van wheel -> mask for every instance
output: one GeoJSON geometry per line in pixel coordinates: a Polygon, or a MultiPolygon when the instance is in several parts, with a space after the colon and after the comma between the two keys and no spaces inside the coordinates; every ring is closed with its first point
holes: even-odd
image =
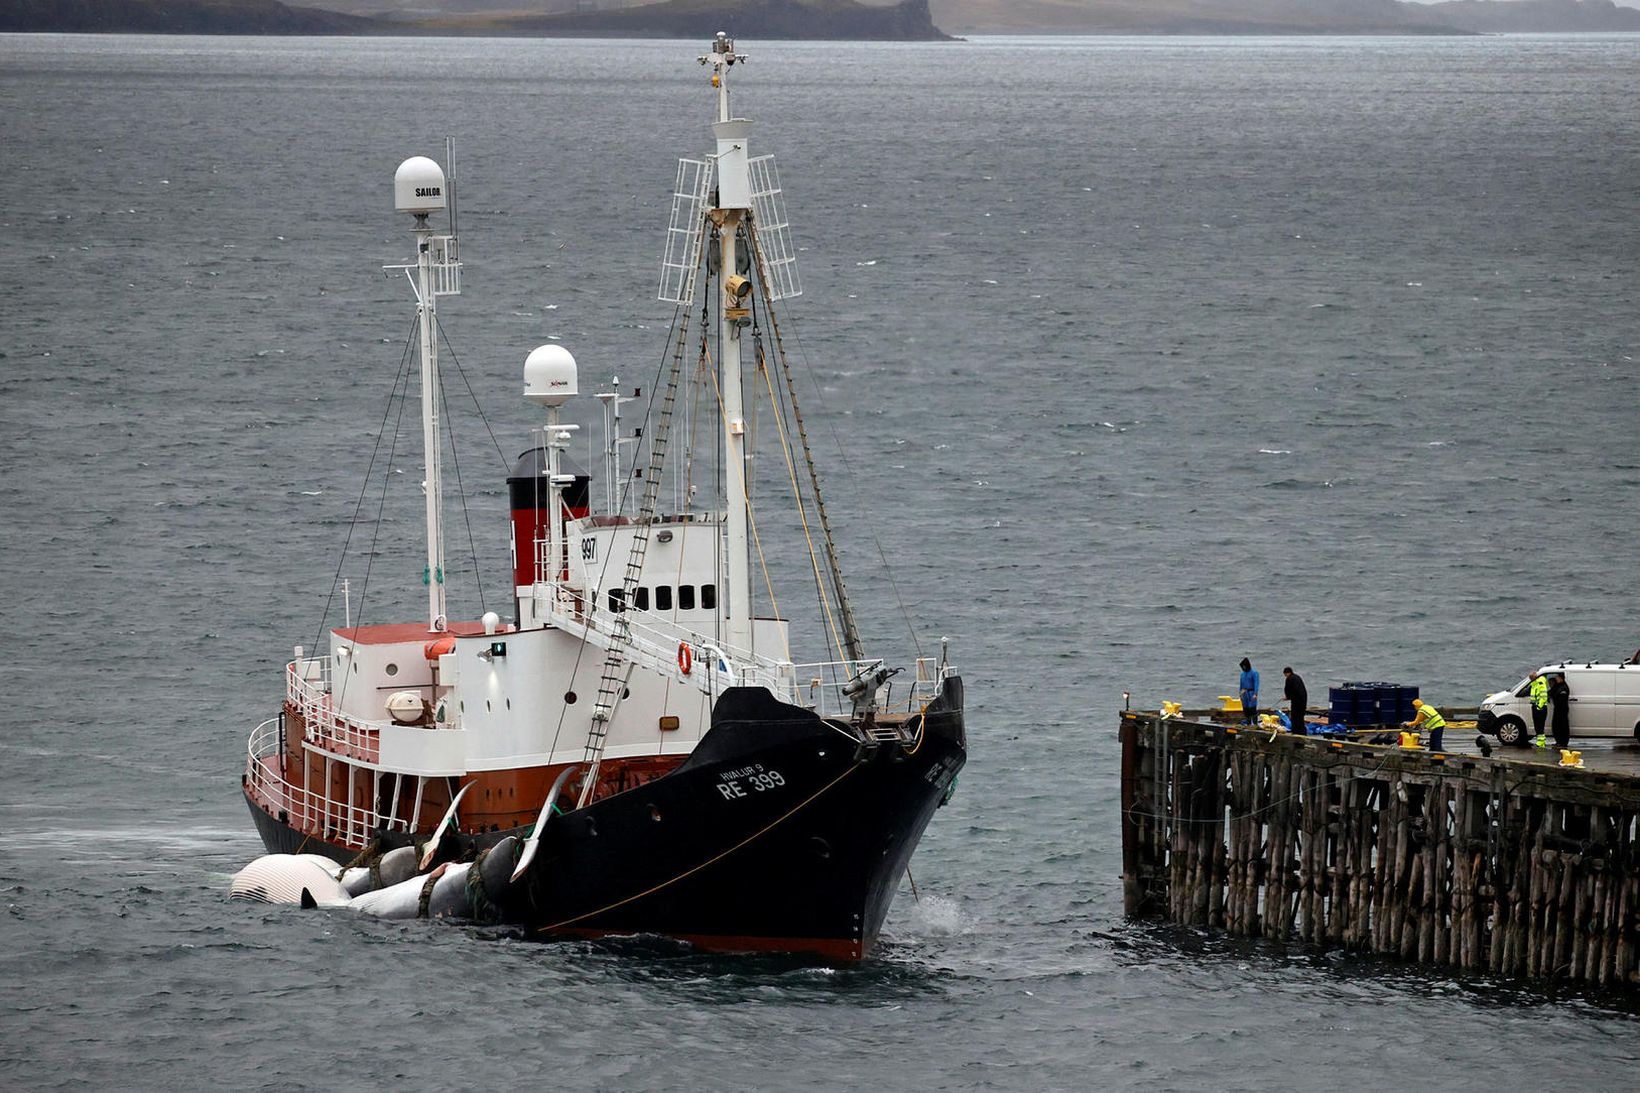
{"type": "Polygon", "coordinates": [[[1640,741],[1640,722],[1637,722],[1634,728],[1634,737],[1638,743],[1640,741]]]}
{"type": "Polygon", "coordinates": [[[1528,743],[1526,725],[1520,718],[1512,715],[1507,715],[1499,719],[1496,734],[1500,744],[1525,747],[1528,743]]]}

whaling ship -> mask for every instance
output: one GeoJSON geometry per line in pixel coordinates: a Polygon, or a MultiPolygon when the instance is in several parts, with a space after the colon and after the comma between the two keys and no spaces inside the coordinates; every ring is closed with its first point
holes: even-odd
{"type": "MultiPolygon", "coordinates": [[[[283,711],[251,732],[242,789],[270,853],[319,853],[360,870],[412,845],[421,866],[506,854],[506,862],[468,867],[471,914],[545,937],[659,934],[720,951],[789,951],[855,961],[870,951],[917,842],[965,762],[962,683],[945,655],[918,657],[906,679],[863,651],[772,304],[801,292],[772,156],[748,156],[749,121],[731,117],[727,79],[744,55],[722,34],[703,58],[715,90],[714,155],[680,160],[658,295],[676,307],[668,351],[640,443],[621,434],[619,394],[600,392],[604,423],[603,512],[592,507],[593,481],[567,454],[578,427],[562,420],[562,407],[580,393],[573,356],[556,343],[535,349],[524,364],[524,397],[544,408],[546,423],[510,476],[514,614],[459,622],[446,617],[437,299],[460,292],[455,213],[444,171],[429,158],[406,160],[394,180],[398,209],[414,216],[417,260],[403,269],[417,296],[426,530],[426,619],[331,628],[324,653],[297,653],[286,669],[283,711]],[[808,547],[827,656],[815,664],[792,661],[786,620],[754,607],[754,554],[762,558],[748,473],[761,392],[795,498],[794,514],[808,547]],[[701,479],[711,478],[711,506],[699,505],[701,479]],[[436,213],[449,215],[448,233],[430,226],[436,213]],[[708,287],[696,318],[697,281],[708,287]]],[[[422,912],[435,884],[426,872],[422,912]]]]}

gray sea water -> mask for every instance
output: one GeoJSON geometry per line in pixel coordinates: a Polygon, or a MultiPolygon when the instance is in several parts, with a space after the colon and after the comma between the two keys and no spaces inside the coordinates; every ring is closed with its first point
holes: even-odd
{"type": "MultiPolygon", "coordinates": [[[[524,448],[534,413],[517,396],[523,354],[550,337],[574,349],[587,387],[646,381],[661,358],[669,308],[652,300],[674,156],[702,153],[710,101],[694,42],[383,41],[0,36],[0,624],[10,636],[0,727],[0,1084],[8,1088],[1006,1088],[1011,1089],[1634,1088],[1640,1010],[1620,998],[1443,975],[1339,952],[1240,944],[1121,919],[1115,713],[1124,700],[1204,702],[1230,690],[1244,654],[1273,682],[1290,662],[1319,690],[1344,679],[1396,679],[1464,705],[1549,657],[1625,655],[1639,643],[1640,38],[988,40],[942,46],[745,43],[736,104],[758,122],[753,148],[779,154],[807,293],[787,307],[863,627],[878,649],[913,652],[881,551],[926,652],[945,634],[968,680],[971,762],[920,848],[878,957],[855,969],[715,957],[650,943],[531,945],[480,931],[228,903],[225,877],[260,851],[237,789],[247,731],[275,711],[290,645],[312,641],[412,314],[403,285],[378,270],[411,254],[389,187],[397,161],[458,136],[467,291],[440,315],[507,455],[524,448]]],[[[501,463],[473,415],[458,407],[473,535],[492,599],[507,580],[501,463]]],[[[414,546],[381,542],[370,610],[414,618],[419,594],[414,546]]],[[[417,531],[414,494],[388,507],[389,537],[417,531]]],[[[802,584],[791,540],[773,536],[774,564],[802,584]]]]}

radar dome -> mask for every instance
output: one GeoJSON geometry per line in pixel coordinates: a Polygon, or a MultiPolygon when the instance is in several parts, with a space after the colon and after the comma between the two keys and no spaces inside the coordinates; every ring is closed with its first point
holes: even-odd
{"type": "Polygon", "coordinates": [[[542,406],[561,406],[578,392],[577,366],[571,353],[561,345],[547,344],[538,347],[528,355],[524,368],[524,398],[542,406]]]}
{"type": "Polygon", "coordinates": [[[446,208],[446,186],[444,173],[437,163],[430,158],[418,156],[403,161],[397,169],[394,182],[395,203],[398,212],[427,213],[446,208]]]}

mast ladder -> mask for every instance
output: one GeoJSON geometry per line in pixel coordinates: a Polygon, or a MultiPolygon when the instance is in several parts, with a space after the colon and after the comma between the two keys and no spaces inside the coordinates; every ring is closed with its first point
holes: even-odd
{"type": "Polygon", "coordinates": [[[633,668],[625,650],[632,644],[631,624],[626,612],[632,609],[634,594],[641,576],[655,515],[674,405],[680,381],[683,354],[690,323],[682,323],[664,386],[660,410],[651,439],[649,462],[645,472],[644,490],[623,575],[620,596],[614,616],[613,633],[603,665],[584,756],[587,773],[581,787],[577,807],[585,807],[593,797],[611,723],[618,704],[625,693],[633,668]]]}

